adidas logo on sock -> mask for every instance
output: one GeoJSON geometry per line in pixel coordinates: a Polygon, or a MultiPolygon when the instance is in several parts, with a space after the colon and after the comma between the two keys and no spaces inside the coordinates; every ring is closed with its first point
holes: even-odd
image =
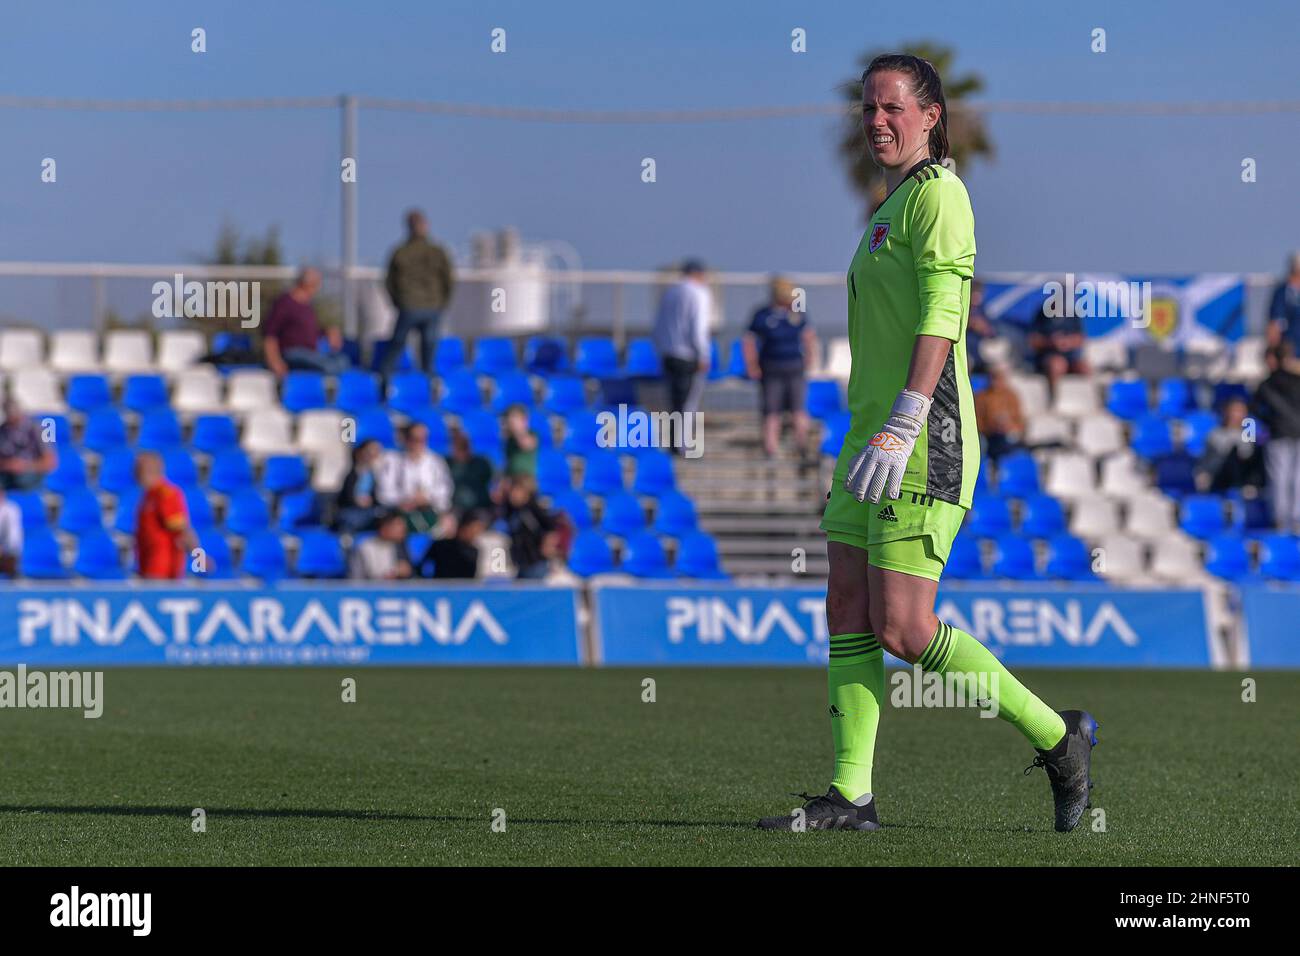
{"type": "Polygon", "coordinates": [[[880,511],[877,516],[877,520],[890,521],[896,521],[900,520],[897,518],[891,505],[888,505],[880,511]]]}

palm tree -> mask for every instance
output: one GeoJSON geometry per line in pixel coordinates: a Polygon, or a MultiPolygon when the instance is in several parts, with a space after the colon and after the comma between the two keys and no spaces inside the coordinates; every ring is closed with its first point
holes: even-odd
{"type": "MultiPolygon", "coordinates": [[[[981,116],[969,107],[967,99],[984,88],[984,81],[978,74],[970,73],[959,76],[952,73],[953,50],[927,42],[904,45],[902,52],[925,59],[933,64],[942,79],[948,111],[948,134],[953,161],[960,167],[976,156],[993,157],[994,151],[981,116]]],[[[869,156],[861,123],[861,74],[875,56],[887,51],[880,50],[863,54],[859,59],[859,73],[840,87],[843,97],[851,107],[840,136],[837,151],[844,163],[853,189],[865,199],[865,219],[869,219],[885,197],[884,178],[869,156]]]]}

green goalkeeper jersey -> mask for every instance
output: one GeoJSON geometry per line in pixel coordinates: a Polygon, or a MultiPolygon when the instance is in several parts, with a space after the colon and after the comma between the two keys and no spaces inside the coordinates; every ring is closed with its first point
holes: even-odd
{"type": "Polygon", "coordinates": [[[848,325],[852,362],[848,391],[851,425],[840,460],[842,466],[867,443],[886,421],[898,392],[904,388],[916,336],[923,334],[948,338],[953,344],[935,389],[931,409],[903,476],[901,488],[969,508],[979,465],[979,444],[964,344],[975,250],[973,213],[965,187],[955,174],[931,160],[915,166],[875,213],[859,245],[848,274],[848,325]]]}

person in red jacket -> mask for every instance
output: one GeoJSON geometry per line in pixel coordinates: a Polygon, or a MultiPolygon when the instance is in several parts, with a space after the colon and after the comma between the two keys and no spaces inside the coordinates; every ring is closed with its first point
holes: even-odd
{"type": "Polygon", "coordinates": [[[139,573],[142,578],[168,580],[183,578],[190,550],[198,544],[189,523],[186,504],[181,490],[164,477],[162,458],[154,452],[143,452],[137,456],[135,468],[136,479],[143,491],[136,522],[136,542],[139,573]]]}

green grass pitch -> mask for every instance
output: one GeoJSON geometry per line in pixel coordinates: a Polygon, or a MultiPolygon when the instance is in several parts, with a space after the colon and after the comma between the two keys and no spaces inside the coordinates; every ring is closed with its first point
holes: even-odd
{"type": "Polygon", "coordinates": [[[1262,865],[1294,863],[1300,673],[1256,673],[1258,702],[1243,703],[1239,674],[1194,672],[1024,671],[1025,682],[1055,706],[1090,708],[1103,726],[1094,764],[1094,806],[1105,810],[1105,831],[1052,832],[1049,785],[1042,771],[1021,775],[1034,754],[1011,726],[969,712],[885,708],[874,778],[884,831],[767,834],[750,828],[757,816],[785,812],[797,804],[789,791],[825,789],[832,761],[823,672],[817,669],[359,669],[107,670],[104,717],[86,721],[79,712],[0,710],[0,855],[10,864],[81,865],[440,864],[825,865],[1262,865]],[[341,681],[357,679],[357,703],[342,703],[341,681]],[[657,701],[642,702],[642,679],[655,678],[657,701]],[[192,832],[192,809],[206,811],[206,833],[192,832]],[[491,829],[495,808],[505,810],[505,832],[491,829]]]}

